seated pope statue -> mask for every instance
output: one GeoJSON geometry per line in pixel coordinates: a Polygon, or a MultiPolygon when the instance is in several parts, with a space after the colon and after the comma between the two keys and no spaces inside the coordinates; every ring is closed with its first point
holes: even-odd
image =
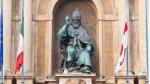
{"type": "Polygon", "coordinates": [[[71,72],[71,71],[75,71],[83,73],[91,73],[92,71],[91,57],[94,51],[94,49],[93,44],[92,44],[88,35],[88,34],[83,26],[82,27],[81,20],[81,15],[79,11],[74,11],[71,16],[66,16],[66,22],[63,27],[59,30],[57,35],[58,39],[59,47],[61,51],[61,54],[63,57],[61,65],[61,67],[60,71],[63,72],[64,72],[65,69],[71,72]]]}

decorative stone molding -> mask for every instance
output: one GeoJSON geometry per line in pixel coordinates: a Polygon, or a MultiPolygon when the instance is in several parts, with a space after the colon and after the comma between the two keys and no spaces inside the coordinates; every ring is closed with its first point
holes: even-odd
{"type": "Polygon", "coordinates": [[[53,19],[53,15],[37,15],[33,16],[33,21],[51,21],[53,19]]]}
{"type": "MultiPolygon", "coordinates": [[[[125,84],[126,82],[126,76],[124,75],[120,76],[116,76],[117,82],[117,84],[125,84]]],[[[134,84],[134,79],[137,77],[135,76],[128,76],[128,78],[129,84],[134,84]]]]}
{"type": "Polygon", "coordinates": [[[15,77],[11,76],[4,76],[5,80],[4,79],[4,84],[12,84],[12,79],[15,77]]]}
{"type": "Polygon", "coordinates": [[[109,15],[107,14],[103,16],[102,20],[105,21],[116,21],[117,19],[118,18],[114,15],[109,15]]]}
{"type": "Polygon", "coordinates": [[[95,80],[96,75],[94,74],[87,74],[79,73],[81,74],[77,73],[75,74],[56,74],[56,78],[59,82],[59,84],[93,84],[93,83],[95,80]]]}
{"type": "Polygon", "coordinates": [[[21,16],[19,15],[15,16],[12,16],[12,21],[21,21],[21,16]]]}

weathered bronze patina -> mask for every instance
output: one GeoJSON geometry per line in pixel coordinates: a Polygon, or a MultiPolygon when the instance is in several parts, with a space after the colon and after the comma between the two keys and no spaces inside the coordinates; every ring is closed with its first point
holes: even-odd
{"type": "Polygon", "coordinates": [[[93,45],[90,41],[90,39],[85,29],[82,25],[80,19],[81,21],[81,16],[79,11],[74,11],[72,15],[70,16],[66,16],[66,22],[64,26],[59,30],[57,36],[58,34],[58,39],[59,45],[63,58],[61,66],[61,71],[62,73],[65,69],[71,71],[75,71],[85,73],[90,73],[92,72],[91,57],[92,53],[93,55],[94,50],[93,45]]]}

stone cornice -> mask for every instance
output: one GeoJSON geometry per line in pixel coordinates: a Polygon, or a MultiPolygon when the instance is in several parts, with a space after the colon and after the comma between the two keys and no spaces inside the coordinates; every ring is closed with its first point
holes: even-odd
{"type": "MultiPolygon", "coordinates": [[[[32,18],[33,21],[49,21],[53,20],[53,15],[33,15],[32,18]]],[[[115,21],[119,20],[119,17],[118,19],[116,15],[111,15],[107,14],[107,15],[102,16],[104,17],[99,17],[98,20],[101,21],[115,21]]],[[[17,16],[13,16],[12,19],[14,21],[20,21],[21,20],[21,16],[19,15],[17,16]]],[[[136,16],[130,16],[129,20],[130,18],[130,21],[137,21],[138,20],[138,16],[134,15],[136,16]]]]}

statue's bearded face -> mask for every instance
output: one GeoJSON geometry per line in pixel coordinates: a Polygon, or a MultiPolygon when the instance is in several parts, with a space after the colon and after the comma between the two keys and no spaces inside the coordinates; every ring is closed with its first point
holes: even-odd
{"type": "Polygon", "coordinates": [[[80,19],[72,19],[72,24],[74,28],[79,28],[80,24],[80,19]]]}
{"type": "Polygon", "coordinates": [[[79,28],[80,24],[80,20],[81,16],[80,18],[80,12],[78,11],[74,11],[72,15],[72,24],[74,28],[79,28]]]}
{"type": "Polygon", "coordinates": [[[72,24],[74,27],[75,28],[79,28],[80,24],[80,16],[76,15],[72,17],[72,24]]]}
{"type": "Polygon", "coordinates": [[[79,24],[80,23],[80,19],[72,19],[72,22],[75,24],[79,24]]]}

